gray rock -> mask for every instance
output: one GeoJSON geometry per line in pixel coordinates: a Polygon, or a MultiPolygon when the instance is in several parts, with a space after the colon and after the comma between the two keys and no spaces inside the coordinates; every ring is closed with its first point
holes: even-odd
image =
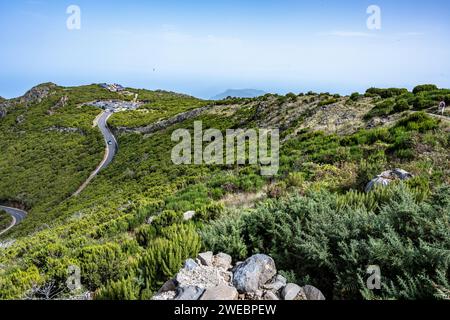
{"type": "Polygon", "coordinates": [[[273,281],[264,285],[264,289],[266,289],[274,291],[278,291],[282,288],[286,286],[287,281],[286,278],[281,275],[277,275],[273,281]]]}
{"type": "Polygon", "coordinates": [[[186,287],[178,287],[176,291],[176,296],[173,300],[197,300],[201,297],[205,290],[205,289],[200,288],[195,286],[188,286],[186,287]]]}
{"type": "Polygon", "coordinates": [[[303,287],[303,290],[308,301],[309,300],[326,300],[325,296],[324,296],[320,290],[315,287],[310,285],[307,285],[303,287]]]}
{"type": "Polygon", "coordinates": [[[192,259],[187,259],[184,264],[184,268],[190,271],[198,267],[198,264],[192,259]]]}
{"type": "Polygon", "coordinates": [[[157,293],[158,295],[169,291],[175,291],[176,289],[176,284],[174,280],[173,279],[169,279],[171,280],[166,281],[163,285],[159,290],[157,293]]]}
{"type": "Polygon", "coordinates": [[[262,290],[257,290],[252,294],[259,299],[260,297],[261,299],[264,293],[262,290]]]}
{"type": "Polygon", "coordinates": [[[213,257],[213,265],[216,267],[222,268],[226,270],[228,270],[231,268],[232,264],[232,258],[230,255],[223,253],[219,253],[213,257]]]}
{"type": "Polygon", "coordinates": [[[231,283],[233,277],[233,273],[229,271],[223,271],[225,272],[220,272],[220,273],[225,281],[225,282],[230,283],[231,283]]]}
{"type": "Polygon", "coordinates": [[[402,169],[398,169],[384,171],[379,175],[373,179],[366,185],[365,192],[369,192],[375,188],[376,186],[380,186],[384,187],[388,185],[392,182],[396,180],[407,180],[413,177],[414,176],[410,173],[402,169]]]}
{"type": "Polygon", "coordinates": [[[366,194],[368,192],[369,192],[375,188],[375,187],[380,186],[386,187],[387,186],[392,182],[392,180],[384,178],[380,176],[378,176],[370,181],[367,185],[365,189],[366,194]]]}
{"type": "Polygon", "coordinates": [[[55,84],[51,83],[45,83],[34,87],[28,91],[21,97],[19,99],[20,102],[31,103],[39,103],[44,99],[50,94],[51,90],[57,87],[55,84]]]}
{"type": "Polygon", "coordinates": [[[183,219],[186,221],[190,220],[194,217],[195,213],[195,211],[188,211],[183,214],[183,219]]]}
{"type": "Polygon", "coordinates": [[[59,101],[54,107],[54,108],[58,108],[65,107],[67,105],[68,101],[68,96],[63,96],[59,101]]]}
{"type": "Polygon", "coordinates": [[[274,261],[271,257],[263,254],[258,254],[249,258],[244,262],[236,267],[233,274],[233,284],[237,289],[240,293],[247,292],[251,292],[255,293],[265,284],[276,275],[276,269],[274,261]]]}
{"type": "Polygon", "coordinates": [[[176,292],[174,291],[168,291],[164,292],[157,294],[152,297],[152,300],[174,300],[175,296],[176,296],[176,292]]]}
{"type": "Polygon", "coordinates": [[[213,253],[210,251],[207,252],[199,253],[197,257],[201,263],[202,264],[206,266],[212,266],[213,260],[213,253]]]}
{"type": "Polygon", "coordinates": [[[0,110],[0,119],[4,118],[5,116],[6,118],[7,112],[6,108],[1,107],[0,110]]]}
{"type": "Polygon", "coordinates": [[[237,300],[238,298],[238,291],[234,287],[223,284],[215,287],[209,288],[206,289],[200,300],[237,300]]]}
{"type": "Polygon", "coordinates": [[[264,294],[263,299],[266,300],[280,300],[279,298],[274,292],[270,291],[266,291],[264,294]]]}
{"type": "Polygon", "coordinates": [[[218,285],[227,283],[229,276],[226,272],[222,271],[222,272],[214,267],[210,266],[205,266],[200,264],[197,268],[190,270],[183,268],[178,272],[175,278],[178,286],[183,287],[192,286],[196,286],[200,288],[206,288],[218,286],[218,285]]]}
{"type": "Polygon", "coordinates": [[[52,126],[45,130],[48,132],[55,131],[61,133],[78,133],[84,135],[85,135],[85,132],[79,128],[71,127],[64,127],[56,126],[52,126]]]}
{"type": "Polygon", "coordinates": [[[395,169],[391,172],[394,174],[401,180],[406,180],[412,178],[413,176],[412,174],[402,169],[397,169],[399,168],[395,169]]]}
{"type": "Polygon", "coordinates": [[[245,300],[249,300],[256,301],[264,300],[263,296],[264,294],[265,293],[261,290],[257,290],[256,292],[249,292],[245,293],[245,300]]]}
{"type": "Polygon", "coordinates": [[[295,299],[300,292],[301,292],[302,288],[296,284],[292,283],[288,283],[283,289],[281,293],[281,297],[285,300],[295,300],[295,299]]]}
{"type": "Polygon", "coordinates": [[[307,298],[305,293],[303,287],[302,287],[296,298],[293,300],[307,300],[307,298]]]}

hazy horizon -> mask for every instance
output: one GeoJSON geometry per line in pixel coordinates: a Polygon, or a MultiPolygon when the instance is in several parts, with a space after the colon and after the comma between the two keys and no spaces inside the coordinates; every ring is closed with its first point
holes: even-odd
{"type": "MultiPolygon", "coordinates": [[[[212,99],[216,96],[225,93],[230,90],[232,91],[251,90],[263,91],[269,94],[279,94],[284,95],[291,92],[296,94],[305,93],[311,91],[317,93],[322,93],[327,92],[331,94],[339,94],[344,96],[348,96],[355,92],[358,92],[362,94],[371,87],[364,88],[364,90],[334,91],[326,90],[326,87],[322,90],[307,89],[291,90],[286,90],[282,89],[278,90],[262,90],[259,88],[250,88],[244,87],[240,88],[233,88],[233,87],[224,89],[221,91],[214,93],[210,96],[202,96],[196,95],[186,91],[175,90],[170,88],[148,88],[141,86],[135,86],[129,85],[115,81],[110,82],[86,83],[72,84],[64,85],[60,83],[56,83],[53,81],[42,81],[44,82],[37,83],[24,90],[24,91],[17,95],[9,97],[0,95],[0,97],[7,99],[12,99],[17,98],[22,96],[29,90],[38,85],[51,82],[59,86],[66,87],[72,87],[85,86],[95,84],[99,84],[106,83],[111,84],[116,83],[129,88],[151,90],[158,90],[171,91],[177,93],[190,95],[194,97],[206,100],[212,99]]],[[[395,86],[391,88],[404,88],[412,91],[415,87],[419,85],[427,84],[429,83],[416,83],[418,84],[407,87],[395,86]]],[[[447,87],[439,87],[442,88],[449,88],[447,87]]],[[[387,86],[382,88],[388,88],[387,86]]]]}

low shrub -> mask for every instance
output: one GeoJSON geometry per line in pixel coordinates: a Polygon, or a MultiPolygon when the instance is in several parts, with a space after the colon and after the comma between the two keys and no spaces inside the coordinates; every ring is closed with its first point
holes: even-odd
{"type": "Polygon", "coordinates": [[[422,92],[438,90],[437,86],[432,84],[427,84],[423,85],[419,85],[414,88],[413,91],[414,94],[418,94],[422,92]]]}
{"type": "Polygon", "coordinates": [[[187,258],[197,256],[201,246],[200,238],[192,224],[176,224],[161,230],[161,235],[154,239],[148,245],[147,249],[141,258],[138,263],[138,268],[145,283],[145,287],[155,291],[158,288],[166,281],[175,275],[182,266],[182,265],[187,258]]]}
{"type": "Polygon", "coordinates": [[[277,263],[278,269],[293,272],[299,284],[312,284],[321,289],[329,299],[435,299],[438,294],[449,290],[450,240],[448,233],[450,217],[450,186],[446,185],[441,187],[434,192],[429,200],[417,201],[414,193],[404,185],[400,184],[369,200],[364,196],[356,195],[348,196],[346,205],[342,205],[342,198],[323,190],[309,193],[305,196],[295,196],[288,199],[268,201],[253,211],[243,213],[239,216],[224,217],[207,227],[201,232],[205,248],[223,251],[233,255],[234,259],[241,259],[243,254],[264,253],[271,255],[277,263]],[[366,289],[366,269],[368,265],[379,265],[382,275],[382,290],[372,291],[366,289]]]}

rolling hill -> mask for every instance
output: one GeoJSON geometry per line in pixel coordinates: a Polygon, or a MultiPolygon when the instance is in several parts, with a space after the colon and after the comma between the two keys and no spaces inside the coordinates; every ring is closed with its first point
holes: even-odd
{"type": "Polygon", "coordinates": [[[436,116],[438,101],[450,99],[450,90],[418,85],[413,92],[403,89],[370,89],[363,95],[342,96],[325,93],[289,94],[285,96],[269,94],[254,98],[235,98],[217,101],[209,101],[170,92],[127,88],[128,94],[108,91],[99,85],[64,87],[53,84],[44,84],[31,89],[24,97],[0,102],[0,110],[4,110],[0,119],[0,202],[27,208],[28,216],[18,225],[0,237],[0,299],[41,298],[39,288],[50,288],[53,297],[64,298],[77,297],[87,292],[96,299],[148,299],[181,268],[185,259],[195,256],[200,249],[227,252],[237,261],[252,253],[263,252],[276,256],[279,269],[292,281],[300,283],[307,281],[322,289],[327,297],[338,299],[415,298],[436,298],[449,290],[448,279],[450,243],[448,228],[450,209],[450,124],[448,118],[436,116]],[[177,129],[186,129],[192,133],[195,121],[202,121],[203,129],[212,128],[222,131],[239,128],[278,128],[280,132],[279,169],[274,177],[261,176],[259,165],[197,164],[175,165],[171,159],[171,151],[176,144],[171,135],[177,129]],[[90,105],[92,101],[132,101],[136,93],[142,105],[137,109],[114,113],[108,123],[118,142],[119,148],[113,162],[95,178],[78,197],[70,197],[101,161],[104,150],[103,138],[93,123],[101,110],[90,105]],[[387,169],[401,168],[411,173],[414,178],[367,193],[363,190],[369,181],[387,169]],[[381,265],[386,291],[368,292],[361,281],[369,264],[381,265]],[[74,291],[66,288],[67,271],[72,265],[81,270],[81,287],[74,291]],[[187,221],[182,214],[195,210],[194,218],[187,221]]]}

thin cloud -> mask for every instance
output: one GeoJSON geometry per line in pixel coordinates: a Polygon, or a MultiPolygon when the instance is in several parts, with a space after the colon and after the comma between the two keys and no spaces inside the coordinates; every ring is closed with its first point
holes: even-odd
{"type": "Polygon", "coordinates": [[[319,33],[319,35],[324,36],[347,37],[373,37],[376,35],[369,33],[365,32],[349,31],[330,31],[332,32],[319,33]]]}
{"type": "Polygon", "coordinates": [[[395,35],[400,36],[411,36],[409,37],[418,36],[423,36],[426,34],[423,32],[401,32],[403,33],[398,33],[395,35]]]}

